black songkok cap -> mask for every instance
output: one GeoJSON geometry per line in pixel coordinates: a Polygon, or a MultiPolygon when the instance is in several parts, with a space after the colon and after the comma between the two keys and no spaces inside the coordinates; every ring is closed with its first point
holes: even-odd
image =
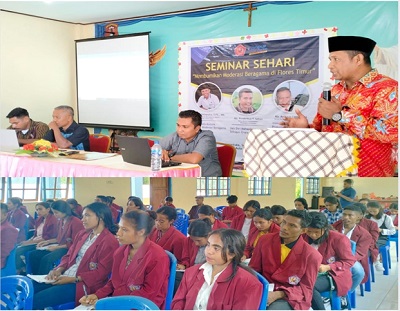
{"type": "Polygon", "coordinates": [[[371,55],[372,52],[376,44],[376,42],[371,39],[363,37],[353,36],[336,36],[334,37],[329,37],[328,42],[329,52],[349,50],[361,51],[371,55]]]}

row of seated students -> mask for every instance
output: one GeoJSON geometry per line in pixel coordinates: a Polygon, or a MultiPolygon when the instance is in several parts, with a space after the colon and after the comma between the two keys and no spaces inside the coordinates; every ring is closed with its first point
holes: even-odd
{"type": "MultiPolygon", "coordinates": [[[[89,293],[96,292],[93,295],[89,295],[88,301],[85,297],[81,299],[81,302],[95,303],[95,300],[109,295],[125,295],[132,294],[144,296],[156,302],[160,307],[163,307],[165,292],[161,290],[160,277],[152,279],[151,276],[155,276],[152,273],[152,268],[147,269],[142,266],[147,261],[143,258],[150,259],[150,253],[140,259],[145,261],[141,262],[141,270],[135,270],[135,277],[138,277],[138,272],[141,276],[140,280],[134,280],[133,276],[129,276],[129,273],[125,272],[133,259],[138,259],[142,257],[135,256],[137,250],[141,245],[135,245],[124,239],[124,231],[127,232],[132,228],[134,232],[144,230],[144,241],[152,241],[153,243],[159,244],[163,249],[171,251],[178,259],[178,269],[182,270],[195,264],[200,264],[206,259],[208,263],[208,256],[212,262],[213,259],[207,255],[207,249],[211,248],[209,238],[207,237],[211,230],[212,217],[202,217],[207,214],[209,209],[204,207],[204,214],[200,213],[203,211],[199,209],[200,218],[209,218],[207,220],[199,220],[192,223],[189,228],[189,238],[184,236],[172,226],[174,220],[176,219],[176,209],[166,206],[157,210],[156,221],[153,229],[153,225],[146,228],[142,226],[141,229],[138,229],[137,223],[133,224],[133,221],[127,222],[126,217],[132,213],[129,213],[123,216],[120,222],[120,228],[117,234],[117,238],[120,244],[124,245],[124,241],[127,242],[127,245],[132,245],[128,247],[123,254],[119,252],[119,257],[117,257],[118,252],[115,253],[112,277],[115,269],[115,276],[108,281],[107,286],[98,291],[94,287],[90,286],[90,278],[82,277],[87,275],[80,270],[80,265],[84,258],[85,253],[81,254],[82,248],[86,245],[86,251],[91,247],[91,242],[95,236],[101,233],[90,227],[90,222],[84,219],[89,217],[92,212],[94,215],[92,215],[97,221],[91,221],[92,226],[97,225],[96,229],[102,223],[104,223],[104,216],[99,216],[93,207],[90,205],[85,208],[85,211],[90,215],[84,216],[82,222],[86,230],[79,230],[86,233],[91,230],[93,235],[82,236],[83,233],[72,239],[74,241],[70,246],[68,252],[63,258],[60,265],[49,273],[49,278],[56,278],[56,285],[69,285],[64,293],[64,289],[61,289],[64,294],[69,287],[70,296],[65,296],[67,302],[75,299],[76,301],[81,297],[83,285],[78,283],[84,283],[89,293]],[[157,299],[158,296],[151,292],[153,294],[146,296],[149,288],[146,288],[145,293],[140,292],[141,286],[144,286],[145,283],[142,282],[154,282],[158,284],[152,284],[158,288],[156,292],[161,291],[161,296],[157,299]],[[64,272],[64,275],[69,276],[60,278],[60,274],[64,272]],[[68,263],[76,265],[72,268],[68,266],[68,263]],[[120,264],[126,262],[125,268],[120,264]],[[80,241],[83,243],[80,244],[76,242],[81,238],[80,241]],[[66,261],[65,257],[69,258],[69,261],[66,261]],[[84,273],[77,276],[79,272],[84,273]],[[85,241],[82,240],[84,237],[85,241]]],[[[312,276],[304,276],[297,275],[287,277],[286,283],[283,280],[277,280],[273,278],[277,276],[266,268],[266,260],[272,260],[271,264],[280,266],[282,264],[282,270],[286,272],[290,267],[283,268],[283,266],[291,266],[287,264],[290,262],[289,258],[296,257],[291,255],[297,252],[291,252],[290,248],[299,243],[297,243],[298,238],[302,232],[308,227],[311,233],[313,228],[312,221],[310,226],[309,220],[307,220],[307,214],[299,211],[292,211],[287,214],[292,217],[282,216],[284,225],[281,228],[289,227],[287,230],[276,230],[276,234],[270,229],[276,226],[272,222],[272,215],[269,209],[260,209],[257,201],[250,201],[246,203],[243,209],[247,215],[254,211],[252,223],[255,225],[252,227],[250,223],[247,245],[244,243],[243,251],[241,251],[238,254],[242,254],[235,259],[240,258],[239,263],[244,258],[245,250],[248,250],[249,246],[254,248],[254,252],[250,264],[256,271],[261,272],[269,281],[275,284],[275,289],[278,289],[269,295],[269,309],[277,308],[278,309],[303,308],[312,302],[308,298],[313,297],[312,301],[314,309],[322,309],[324,306],[317,292],[321,291],[324,288],[326,282],[322,282],[320,286],[319,278],[314,280],[315,286],[309,286],[311,283],[304,287],[301,286],[303,278],[307,279],[309,277],[313,278],[312,276]],[[277,236],[285,246],[281,246],[281,256],[275,256],[276,258],[267,258],[269,256],[261,251],[266,247],[260,247],[265,239],[263,236],[277,236]],[[293,223],[289,226],[287,224],[288,219],[296,223],[293,217],[301,219],[298,223],[300,230],[299,236],[291,242],[285,243],[285,233],[287,235],[289,232],[290,226],[293,226],[293,223]],[[300,287],[294,290],[299,296],[291,296],[293,293],[284,286],[297,286],[300,285],[300,287]],[[282,287],[276,285],[281,282],[285,283],[282,287]],[[269,224],[268,230],[266,228],[264,220],[269,224]],[[254,231],[251,238],[250,231],[254,231]],[[255,235],[255,227],[258,233],[255,235]],[[274,260],[280,258],[280,262],[274,260]],[[286,255],[288,260],[285,260],[286,255]],[[308,291],[311,288],[311,292],[308,291]]],[[[60,290],[60,287],[40,284],[36,284],[35,289],[37,294],[34,296],[39,298],[35,299],[36,303],[39,303],[37,306],[40,308],[59,303],[64,303],[57,298],[57,301],[50,301],[45,298],[51,297],[58,297],[59,295],[48,295],[46,291],[60,290]]],[[[189,287],[185,278],[191,274],[185,272],[182,282],[182,289],[178,289],[173,306],[177,306],[176,308],[181,309],[189,307],[186,305],[186,302],[182,302],[183,299],[180,295],[183,290],[184,297],[192,297],[187,293],[195,287],[189,283],[189,287]],[[180,296],[180,303],[175,303],[180,296]]],[[[327,230],[327,224],[324,224],[323,220],[326,219],[325,216],[314,221],[317,225],[314,225],[314,229],[319,229],[316,231],[321,232],[321,236],[313,239],[309,237],[309,243],[318,245],[318,240],[320,240],[324,234],[327,240],[327,236],[335,236],[336,232],[331,232],[327,230]]],[[[343,258],[343,261],[347,260],[347,266],[352,267],[353,270],[356,260],[349,255],[348,252],[343,256],[340,251],[347,250],[350,252],[350,246],[347,249],[346,242],[332,243],[332,246],[341,246],[339,250],[335,250],[340,256],[338,258],[343,258]]],[[[202,302],[204,307],[204,300],[207,292],[206,282],[203,280],[200,286],[202,290],[200,295],[199,289],[193,293],[196,293],[195,302],[191,301],[190,303],[197,303],[197,307],[201,306],[202,302]]],[[[357,243],[357,261],[363,258],[368,254],[368,247],[366,251],[363,252],[362,243],[360,241],[355,241],[357,243]]],[[[86,262],[89,267],[88,275],[95,275],[89,271],[98,270],[99,261],[86,262]]],[[[340,266],[344,264],[338,260],[332,263],[332,256],[326,258],[327,264],[325,266],[340,266]]],[[[351,283],[348,281],[351,277],[346,277],[347,280],[346,284],[353,284],[352,288],[355,288],[358,285],[353,272],[353,282],[351,283]]],[[[146,220],[147,224],[152,224],[151,218],[145,213],[138,213],[146,220]]],[[[351,223],[347,219],[352,218],[348,216],[343,220],[343,233],[346,232],[345,225],[351,223]]],[[[354,219],[359,219],[362,211],[356,210],[353,216],[354,219]]],[[[209,296],[207,304],[208,309],[216,301],[212,302],[212,296],[209,296]]],[[[166,258],[166,270],[168,270],[168,258],[164,257],[165,253],[161,252],[158,257],[166,258]]],[[[345,293],[347,288],[341,288],[341,285],[337,284],[339,293],[345,293]]],[[[315,269],[315,276],[318,270],[321,270],[324,265],[318,264],[315,269]]],[[[236,303],[233,306],[234,309],[243,308],[244,306],[236,303]]],[[[110,212],[109,208],[104,208],[103,204],[100,204],[104,213],[110,212]]],[[[230,253],[228,252],[226,256],[223,256],[223,262],[226,263],[230,253]]],[[[354,235],[355,227],[352,229],[351,240],[356,239],[354,235]]],[[[231,227],[235,226],[235,223],[240,223],[238,220],[232,221],[231,227]]],[[[246,306],[247,309],[256,309],[258,307],[256,304],[255,307],[246,306]]],[[[208,291],[212,285],[212,282],[208,282],[208,291]]],[[[177,278],[178,284],[182,277],[182,274],[177,278]]],[[[279,242],[276,243],[271,242],[271,247],[275,244],[280,245],[279,242]]],[[[226,304],[233,303],[227,298],[226,304]]],[[[243,215],[239,215],[236,218],[243,219],[243,215]]],[[[204,267],[204,277],[206,277],[206,268],[204,267]]],[[[230,228],[229,231],[229,236],[233,236],[230,228]]],[[[112,233],[113,231],[111,227],[107,230],[112,233]]],[[[371,242],[365,243],[370,248],[371,242]]],[[[211,280],[216,277],[211,273],[211,280]]],[[[321,216],[320,213],[309,213],[321,216]]],[[[368,234],[361,234],[362,237],[368,236],[368,234]]],[[[157,272],[162,265],[158,264],[157,272]]],[[[273,253],[279,254],[278,250],[275,251],[273,253]]],[[[215,307],[216,309],[222,309],[222,307],[215,307]]],[[[310,262],[305,267],[310,267],[310,262]]],[[[137,237],[134,240],[141,240],[137,237]]],[[[334,278],[335,283],[339,282],[334,278]]],[[[59,206],[63,201],[59,201],[59,206]]],[[[223,234],[219,234],[220,239],[223,234]]],[[[337,272],[332,275],[337,276],[337,272]]],[[[227,293],[227,289],[222,292],[227,293]]],[[[228,247],[230,252],[233,250],[228,247]]],[[[343,237],[346,237],[340,234],[343,240],[343,237]]],[[[347,244],[350,244],[347,238],[347,244]]],[[[193,277],[190,282],[194,281],[193,277]]],[[[368,269],[368,265],[364,269],[368,269]]],[[[321,246],[317,247],[320,250],[321,246]]],[[[91,258],[94,258],[93,253],[91,258]]],[[[236,268],[241,265],[236,265],[236,268]]],[[[102,274],[98,275],[101,278],[102,274]]],[[[53,208],[57,210],[57,207],[53,208]]],[[[108,223],[114,223],[107,221],[108,223]]],[[[228,243],[227,245],[233,245],[228,243]]],[[[272,211],[274,206],[271,208],[272,211]]],[[[170,272],[166,271],[167,274],[170,272]]],[[[101,229],[102,232],[104,228],[101,229]]],[[[256,299],[254,301],[259,301],[256,299]]],[[[133,236],[130,236],[133,239],[133,236]]],[[[190,308],[193,308],[193,305],[190,308]]]]}

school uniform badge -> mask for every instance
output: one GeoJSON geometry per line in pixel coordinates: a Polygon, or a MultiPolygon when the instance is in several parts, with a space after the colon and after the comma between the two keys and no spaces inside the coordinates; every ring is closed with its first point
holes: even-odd
{"type": "Polygon", "coordinates": [[[327,258],[327,263],[330,264],[334,263],[336,261],[334,256],[330,257],[328,260],[327,258]]]}
{"type": "Polygon", "coordinates": [[[130,286],[129,284],[129,288],[131,291],[140,290],[142,286],[140,285],[135,285],[131,284],[130,286]]]}
{"type": "Polygon", "coordinates": [[[289,276],[288,280],[289,284],[293,285],[297,285],[300,281],[300,278],[296,275],[292,275],[294,276],[289,276]]]}
{"type": "Polygon", "coordinates": [[[90,262],[89,265],[89,270],[96,270],[98,265],[98,264],[94,262],[90,262]]]}

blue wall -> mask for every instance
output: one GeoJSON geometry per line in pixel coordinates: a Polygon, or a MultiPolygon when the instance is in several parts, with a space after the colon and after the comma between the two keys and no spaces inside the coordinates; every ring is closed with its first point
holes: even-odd
{"type": "Polygon", "coordinates": [[[178,42],[187,41],[229,37],[256,34],[329,27],[337,26],[339,35],[356,35],[365,36],[375,40],[380,47],[390,47],[398,44],[398,1],[356,1],[352,2],[336,1],[320,1],[318,2],[294,3],[285,2],[285,4],[276,2],[259,6],[252,14],[252,27],[247,27],[248,14],[241,9],[235,10],[225,10],[221,12],[205,16],[193,17],[175,17],[157,20],[146,20],[130,25],[125,22],[119,26],[119,34],[123,34],[150,31],[150,48],[153,52],[167,45],[167,52],[163,59],[150,70],[151,104],[151,123],[155,130],[151,135],[163,136],[174,131],[178,112],[178,42]]]}

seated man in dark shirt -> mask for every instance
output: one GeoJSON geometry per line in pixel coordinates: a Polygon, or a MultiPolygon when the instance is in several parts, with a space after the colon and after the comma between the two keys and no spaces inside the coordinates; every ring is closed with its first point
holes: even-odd
{"type": "Polygon", "coordinates": [[[221,167],[219,162],[216,144],[216,140],[212,131],[201,129],[202,117],[199,112],[192,110],[180,111],[177,123],[177,131],[163,138],[160,142],[160,144],[163,150],[162,159],[168,161],[168,160],[196,164],[200,165],[203,178],[204,177],[218,177],[222,175],[221,167]]]}
{"type": "Polygon", "coordinates": [[[89,134],[88,130],[84,127],[76,123],[73,119],[74,115],[74,111],[72,107],[68,106],[59,106],[54,109],[53,114],[53,120],[49,124],[50,129],[43,138],[44,139],[57,144],[59,148],[67,149],[84,150],[89,151],[89,134]]]}

